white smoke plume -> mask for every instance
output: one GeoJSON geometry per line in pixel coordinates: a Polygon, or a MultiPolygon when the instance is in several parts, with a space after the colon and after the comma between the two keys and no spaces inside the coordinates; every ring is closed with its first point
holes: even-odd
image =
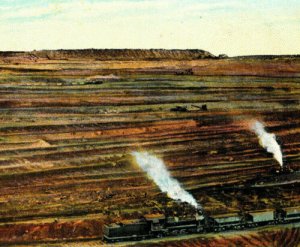
{"type": "Polygon", "coordinates": [[[153,155],[151,155],[147,152],[132,152],[132,154],[135,158],[138,165],[151,177],[154,182],[158,185],[162,192],[166,192],[170,198],[184,202],[186,202],[190,204],[196,208],[202,208],[196,201],[193,196],[183,189],[179,183],[176,179],[172,178],[163,161],[153,155]]]}
{"type": "Polygon", "coordinates": [[[262,123],[258,121],[255,121],[251,126],[251,130],[253,130],[256,134],[258,137],[260,145],[268,151],[266,152],[272,153],[274,158],[277,160],[281,167],[283,167],[283,162],[281,149],[278,143],[277,143],[275,135],[271,133],[266,132],[262,123]]]}

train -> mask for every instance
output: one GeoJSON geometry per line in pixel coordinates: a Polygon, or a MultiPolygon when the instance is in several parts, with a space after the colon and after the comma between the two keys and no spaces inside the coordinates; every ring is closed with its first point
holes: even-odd
{"type": "Polygon", "coordinates": [[[276,209],[272,209],[261,211],[253,211],[245,213],[241,212],[231,214],[208,216],[201,210],[197,210],[197,212],[191,215],[177,216],[167,216],[163,213],[147,214],[140,219],[130,220],[104,225],[103,230],[103,240],[110,243],[125,241],[136,241],[154,238],[161,238],[167,236],[173,236],[197,233],[203,233],[218,232],[234,230],[239,230],[258,227],[258,226],[273,225],[288,223],[299,222],[300,220],[300,206],[295,207],[276,209]]]}

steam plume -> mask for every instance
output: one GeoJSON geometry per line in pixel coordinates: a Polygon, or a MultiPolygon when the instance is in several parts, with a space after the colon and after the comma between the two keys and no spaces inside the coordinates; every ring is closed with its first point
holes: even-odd
{"type": "Polygon", "coordinates": [[[277,143],[275,135],[271,133],[268,133],[266,132],[262,123],[258,121],[256,121],[251,125],[251,129],[255,132],[258,137],[260,145],[268,151],[266,152],[272,153],[274,158],[277,160],[281,167],[283,167],[283,162],[281,149],[278,143],[277,143]]]}
{"type": "Polygon", "coordinates": [[[181,202],[186,202],[190,204],[196,208],[202,208],[196,201],[193,196],[183,189],[179,183],[176,179],[172,178],[163,161],[153,155],[151,155],[147,152],[132,152],[132,154],[135,158],[138,165],[152,178],[154,182],[158,185],[162,192],[167,192],[168,196],[173,199],[183,201],[181,202]]]}

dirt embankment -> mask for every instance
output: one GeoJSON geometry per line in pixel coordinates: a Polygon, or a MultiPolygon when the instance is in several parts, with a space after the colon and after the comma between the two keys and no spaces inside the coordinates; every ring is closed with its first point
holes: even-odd
{"type": "Polygon", "coordinates": [[[209,61],[203,67],[201,64],[197,65],[192,68],[194,75],[234,76],[256,76],[279,77],[299,77],[300,73],[300,59],[284,57],[280,58],[265,58],[265,59],[257,57],[257,58],[246,57],[242,59],[235,58],[219,60],[209,61]]]}
{"type": "Polygon", "coordinates": [[[189,75],[208,76],[253,76],[276,77],[300,77],[300,56],[295,55],[285,56],[264,56],[226,57],[217,57],[206,51],[200,50],[175,50],[153,49],[146,50],[140,49],[86,49],[84,50],[47,50],[27,52],[0,52],[0,70],[7,72],[20,73],[52,73],[52,75],[93,76],[105,75],[149,74],[189,75]]]}
{"type": "Polygon", "coordinates": [[[40,59],[53,59],[57,60],[80,59],[110,60],[121,60],[119,61],[128,60],[164,60],[168,59],[177,60],[194,60],[208,58],[214,58],[216,57],[207,51],[195,49],[191,50],[184,50],[174,49],[170,50],[162,49],[81,49],[79,50],[46,50],[27,52],[0,52],[0,58],[3,57],[7,59],[18,58],[25,58],[34,57],[40,59]]]}

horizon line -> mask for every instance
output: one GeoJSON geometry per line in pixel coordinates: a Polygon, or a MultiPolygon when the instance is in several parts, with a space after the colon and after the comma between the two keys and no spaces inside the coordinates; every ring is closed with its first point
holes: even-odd
{"type": "Polygon", "coordinates": [[[262,56],[300,56],[300,53],[291,54],[273,54],[267,53],[263,54],[243,54],[231,56],[226,53],[227,52],[220,53],[216,55],[210,51],[198,48],[60,48],[56,49],[43,49],[23,50],[0,50],[0,53],[16,52],[16,53],[20,52],[21,53],[32,52],[53,51],[65,51],[96,50],[150,50],[156,50],[177,51],[200,51],[207,52],[216,57],[218,57],[218,55],[224,55],[222,54],[228,55],[229,58],[239,57],[243,57],[245,56],[249,57],[262,56]]]}

